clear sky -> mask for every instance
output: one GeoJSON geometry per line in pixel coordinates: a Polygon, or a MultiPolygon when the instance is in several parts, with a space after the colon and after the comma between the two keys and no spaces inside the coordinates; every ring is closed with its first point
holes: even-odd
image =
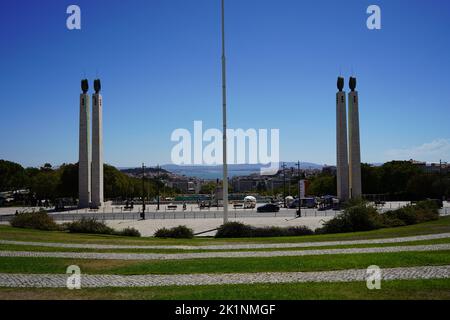
{"type": "MultiPolygon", "coordinates": [[[[171,150],[175,143],[170,140],[171,132],[179,127],[193,130],[193,120],[202,120],[205,128],[221,128],[220,39],[220,0],[52,0],[34,1],[16,0],[0,2],[0,37],[2,41],[0,56],[0,158],[35,166],[48,162],[55,165],[77,161],[80,80],[86,76],[91,81],[97,76],[101,77],[104,108],[104,161],[117,166],[137,166],[144,161],[148,164],[169,163],[171,150]],[[81,30],[67,30],[66,25],[66,7],[74,3],[81,7],[81,30]]],[[[227,0],[228,122],[230,128],[280,128],[281,159],[287,161],[299,160],[327,164],[335,164],[335,106],[336,78],[340,73],[347,78],[352,72],[357,76],[360,101],[361,149],[363,162],[381,162],[393,159],[415,158],[428,161],[450,160],[450,1],[444,0],[348,0],[344,1],[254,0],[227,0]],[[382,12],[382,30],[371,31],[366,28],[367,8],[371,4],[380,5],[382,12]]]]}

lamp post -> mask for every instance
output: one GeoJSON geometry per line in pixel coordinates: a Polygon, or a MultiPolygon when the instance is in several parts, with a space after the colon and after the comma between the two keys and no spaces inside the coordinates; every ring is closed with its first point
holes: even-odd
{"type": "Polygon", "coordinates": [[[141,219],[144,220],[145,220],[145,166],[143,162],[142,165],[142,208],[141,219]]]}
{"type": "Polygon", "coordinates": [[[224,0],[222,0],[221,4],[222,40],[222,96],[223,130],[223,222],[224,224],[228,222],[228,185],[227,150],[227,124],[226,101],[226,67],[225,44],[225,23],[224,19],[225,17],[224,13],[225,9],[224,0]]]}
{"type": "Polygon", "coordinates": [[[283,171],[283,198],[284,208],[286,208],[287,207],[286,202],[286,175],[285,168],[286,170],[286,165],[283,161],[282,167],[283,171]]]}
{"type": "Polygon", "coordinates": [[[300,161],[297,162],[298,172],[298,202],[299,208],[298,206],[297,216],[300,217],[301,217],[301,187],[300,189],[301,181],[300,165],[300,161]]]}
{"type": "Polygon", "coordinates": [[[161,210],[160,209],[160,184],[159,186],[160,182],[160,177],[159,172],[160,174],[160,168],[158,163],[157,168],[157,211],[161,210]]]}

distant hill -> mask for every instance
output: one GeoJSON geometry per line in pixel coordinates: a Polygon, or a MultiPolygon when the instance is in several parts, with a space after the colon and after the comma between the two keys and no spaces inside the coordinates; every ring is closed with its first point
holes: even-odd
{"type": "MultiPolygon", "coordinates": [[[[204,179],[216,179],[222,177],[222,166],[220,165],[215,166],[199,165],[186,165],[188,166],[181,165],[167,164],[162,166],[162,168],[175,174],[196,177],[204,179]]],[[[228,171],[229,177],[238,176],[244,176],[252,174],[259,174],[262,167],[267,167],[267,165],[255,164],[229,164],[228,167],[228,171]]],[[[300,169],[320,169],[324,166],[318,164],[305,162],[300,162],[300,169]]],[[[293,167],[296,168],[296,162],[286,162],[287,168],[293,167]]]]}
{"type": "MultiPolygon", "coordinates": [[[[127,174],[137,175],[141,175],[142,173],[142,169],[141,167],[137,167],[135,168],[120,168],[120,171],[127,174]]],[[[145,167],[145,173],[147,174],[151,173],[156,174],[158,173],[158,169],[155,167],[145,167]]],[[[160,171],[159,169],[159,174],[170,173],[161,167],[160,171]]]]}

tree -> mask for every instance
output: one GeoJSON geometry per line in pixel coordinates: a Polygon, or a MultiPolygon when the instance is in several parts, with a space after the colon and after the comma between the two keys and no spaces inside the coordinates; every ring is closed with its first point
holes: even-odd
{"type": "Polygon", "coordinates": [[[314,178],[313,178],[309,186],[309,194],[317,196],[330,195],[336,195],[337,193],[337,186],[336,177],[331,175],[328,175],[322,174],[318,176],[314,178]]]}
{"type": "Polygon", "coordinates": [[[0,160],[0,191],[10,191],[20,189],[25,187],[27,183],[27,179],[24,168],[20,165],[16,163],[4,160],[0,160]]]}
{"type": "Polygon", "coordinates": [[[64,164],[59,168],[60,174],[58,189],[58,197],[63,197],[78,198],[78,164],[64,164]]]}
{"type": "Polygon", "coordinates": [[[49,172],[43,171],[33,177],[31,184],[31,190],[36,194],[36,198],[42,200],[53,200],[57,198],[57,189],[59,182],[59,174],[53,171],[49,172]]]}
{"type": "Polygon", "coordinates": [[[363,194],[378,194],[383,193],[381,186],[381,168],[372,166],[368,164],[362,163],[361,166],[361,170],[362,190],[363,194]]]}
{"type": "Polygon", "coordinates": [[[201,186],[200,194],[210,194],[215,192],[217,186],[215,182],[209,182],[201,186]]]}
{"type": "Polygon", "coordinates": [[[384,164],[381,168],[381,182],[384,193],[388,193],[392,195],[405,195],[407,190],[408,181],[416,175],[421,173],[419,168],[415,165],[408,161],[393,161],[384,164]]]}

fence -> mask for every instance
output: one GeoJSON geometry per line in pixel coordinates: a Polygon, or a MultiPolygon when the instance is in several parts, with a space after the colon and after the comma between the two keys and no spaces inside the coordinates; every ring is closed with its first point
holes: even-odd
{"type": "MultiPolygon", "coordinates": [[[[49,213],[55,221],[62,222],[76,221],[85,218],[92,218],[103,221],[108,220],[137,220],[142,219],[142,212],[137,211],[131,212],[122,211],[117,213],[111,212],[87,212],[55,213],[49,213]]],[[[223,214],[222,210],[204,210],[202,211],[196,211],[172,212],[168,211],[164,212],[145,212],[145,219],[159,219],[163,220],[168,219],[223,219],[223,214]]],[[[291,218],[296,217],[296,210],[282,210],[278,212],[269,212],[259,213],[254,210],[250,210],[246,211],[233,209],[229,211],[228,216],[230,218],[274,218],[278,217],[285,218],[291,218]]],[[[340,212],[331,210],[321,211],[314,209],[307,209],[302,211],[302,217],[333,217],[340,212]]],[[[11,220],[14,215],[0,215],[0,222],[7,222],[11,220]]]]}
{"type": "MultiPolygon", "coordinates": [[[[118,212],[93,212],[82,210],[73,212],[67,213],[49,213],[55,221],[62,222],[76,221],[85,218],[92,218],[103,221],[108,220],[137,220],[142,219],[140,210],[131,212],[122,210],[118,212]]],[[[163,220],[168,219],[223,219],[223,214],[222,210],[209,209],[211,210],[189,211],[177,211],[173,212],[169,211],[145,211],[145,219],[159,219],[163,220]]],[[[282,210],[278,212],[259,213],[251,209],[243,210],[231,209],[228,214],[229,218],[274,218],[278,217],[283,218],[294,218],[296,215],[296,210],[282,210]]],[[[302,218],[309,217],[334,217],[342,211],[328,210],[323,211],[316,209],[302,209],[302,218]]],[[[0,215],[0,222],[9,222],[15,215],[0,215]]],[[[450,215],[450,207],[446,207],[440,210],[441,217],[450,215]]],[[[378,212],[383,213],[389,210],[388,208],[381,208],[378,212]]]]}

